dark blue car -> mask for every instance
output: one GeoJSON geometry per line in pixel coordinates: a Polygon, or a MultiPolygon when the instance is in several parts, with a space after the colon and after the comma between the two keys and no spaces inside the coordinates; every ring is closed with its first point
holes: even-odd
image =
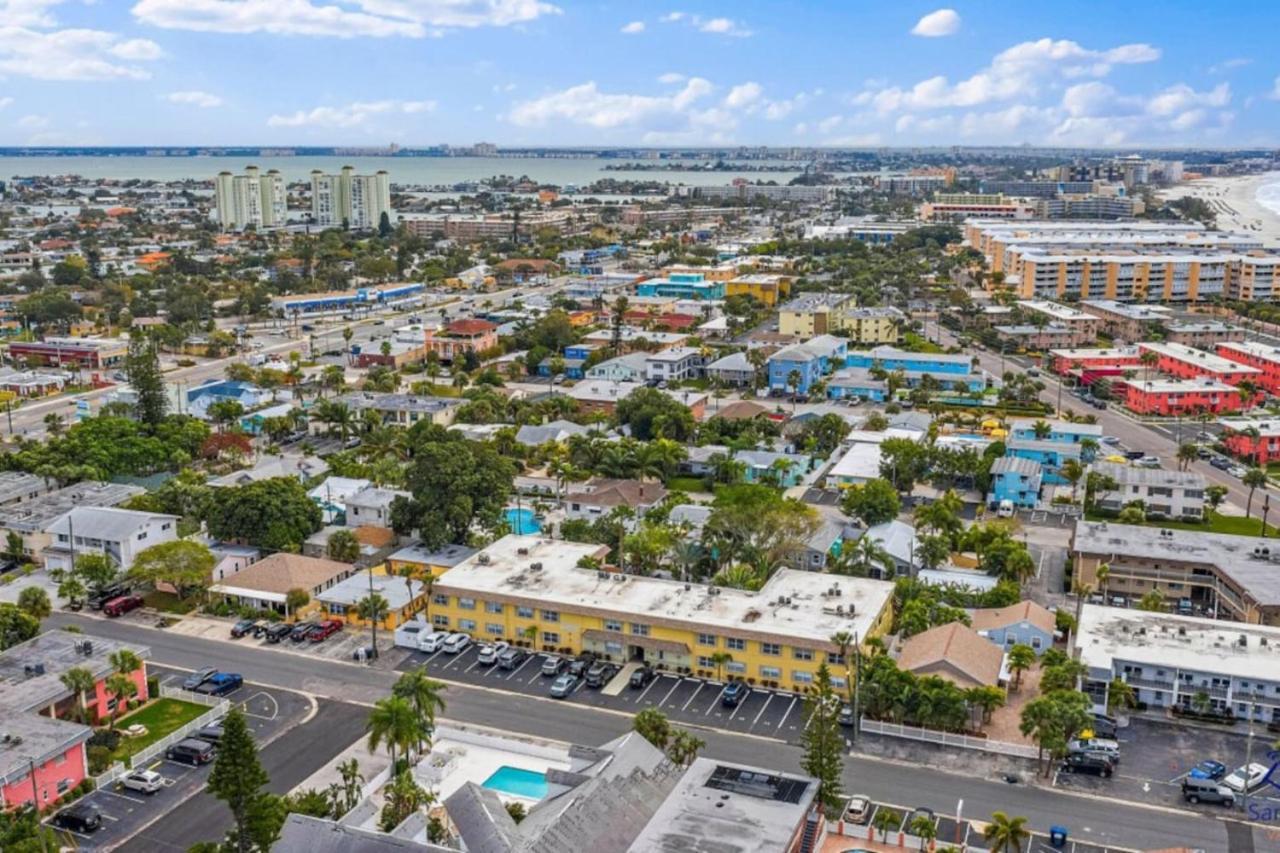
{"type": "Polygon", "coordinates": [[[1227,768],[1223,763],[1213,760],[1204,760],[1194,767],[1188,774],[1191,778],[1215,780],[1219,780],[1226,774],[1227,768]]]}
{"type": "Polygon", "coordinates": [[[242,674],[218,672],[210,676],[196,688],[195,692],[216,696],[222,696],[232,692],[242,686],[243,682],[242,674]]]}
{"type": "Polygon", "coordinates": [[[722,705],[727,708],[736,707],[746,696],[749,691],[747,685],[742,682],[731,682],[724,690],[721,697],[722,705]]]}

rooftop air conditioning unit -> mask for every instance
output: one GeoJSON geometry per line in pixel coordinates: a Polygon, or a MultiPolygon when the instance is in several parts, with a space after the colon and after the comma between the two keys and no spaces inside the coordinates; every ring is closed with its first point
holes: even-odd
{"type": "Polygon", "coordinates": [[[543,565],[541,561],[535,562],[530,565],[531,570],[536,571],[540,571],[543,569],[543,565]]]}
{"type": "Polygon", "coordinates": [[[517,551],[518,556],[528,556],[529,552],[529,549],[525,547],[519,547],[517,551]]]}
{"type": "Polygon", "coordinates": [[[490,562],[490,557],[488,553],[481,552],[477,557],[477,562],[482,565],[488,565],[490,562]]]}

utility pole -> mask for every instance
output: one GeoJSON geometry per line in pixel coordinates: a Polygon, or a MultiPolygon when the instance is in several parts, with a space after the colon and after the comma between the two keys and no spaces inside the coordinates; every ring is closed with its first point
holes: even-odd
{"type": "Polygon", "coordinates": [[[1249,725],[1247,742],[1246,757],[1244,768],[1242,791],[1243,795],[1243,806],[1245,814],[1249,814],[1250,778],[1252,759],[1254,732],[1254,718],[1256,707],[1255,703],[1250,702],[1248,706],[1249,720],[1249,725]]]}
{"type": "Polygon", "coordinates": [[[860,700],[861,666],[860,639],[859,634],[854,633],[855,679],[853,697],[853,718],[852,741],[856,746],[860,731],[860,700]]]}
{"type": "Polygon", "coordinates": [[[372,567],[366,569],[368,574],[369,584],[369,595],[371,611],[370,613],[371,641],[372,653],[368,656],[368,660],[371,666],[377,654],[376,639],[376,633],[378,612],[375,607],[373,578],[372,567]]]}

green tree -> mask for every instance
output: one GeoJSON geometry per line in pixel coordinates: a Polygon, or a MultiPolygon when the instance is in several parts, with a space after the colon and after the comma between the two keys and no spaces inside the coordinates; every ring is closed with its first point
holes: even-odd
{"type": "Polygon", "coordinates": [[[937,828],[934,819],[926,815],[919,815],[912,819],[907,828],[908,832],[920,839],[920,851],[926,850],[928,846],[937,836],[937,828]]]}
{"type": "Polygon", "coordinates": [[[14,604],[0,601],[0,652],[11,647],[32,638],[38,634],[40,629],[40,622],[14,604]]]}
{"type": "Polygon", "coordinates": [[[117,672],[108,676],[104,681],[104,688],[115,698],[115,706],[110,717],[110,728],[114,729],[115,722],[127,707],[129,701],[137,695],[138,687],[134,680],[127,674],[117,672]]]}
{"type": "Polygon", "coordinates": [[[329,559],[341,562],[353,563],[360,557],[360,544],[354,533],[346,529],[341,529],[334,532],[330,537],[326,546],[326,551],[329,559]]]}
{"type": "Polygon", "coordinates": [[[1029,669],[1035,664],[1036,658],[1035,650],[1031,646],[1024,644],[1016,644],[1009,650],[1007,658],[1008,667],[1015,677],[1013,687],[1016,691],[1020,685],[1023,672],[1029,669]]]}
{"type": "Polygon", "coordinates": [[[412,814],[434,802],[434,796],[417,783],[411,770],[406,767],[395,774],[391,782],[384,790],[384,804],[379,820],[379,827],[384,832],[391,832],[412,814]]]}
{"type": "Polygon", "coordinates": [[[234,706],[223,720],[223,735],[219,742],[216,761],[207,781],[207,788],[212,795],[224,802],[231,811],[234,825],[227,835],[227,846],[238,853],[269,849],[270,844],[262,844],[263,839],[255,836],[254,815],[264,795],[262,790],[269,780],[259,761],[257,747],[249,730],[243,711],[234,706]]]}
{"type": "Polygon", "coordinates": [[[219,539],[245,543],[273,550],[298,552],[304,540],[321,527],[322,519],[320,507],[308,496],[305,486],[290,476],[257,481],[240,486],[215,489],[210,498],[205,519],[210,535],[219,539]]]}
{"type": "Polygon", "coordinates": [[[386,598],[376,592],[360,599],[357,604],[357,613],[363,621],[382,624],[388,616],[390,608],[386,598]]]}
{"type": "Polygon", "coordinates": [[[1258,467],[1252,467],[1247,471],[1242,479],[1243,484],[1249,488],[1246,517],[1251,518],[1251,511],[1252,503],[1256,489],[1262,487],[1265,491],[1268,481],[1267,476],[1265,471],[1258,467]]]}
{"type": "MultiPolygon", "coordinates": [[[[1059,690],[1043,694],[1023,706],[1019,728],[1023,735],[1034,738],[1039,751],[1039,759],[1042,763],[1047,754],[1051,759],[1065,753],[1069,740],[1091,723],[1089,711],[1092,702],[1086,694],[1073,690],[1059,690]]],[[[1044,763],[1045,776],[1049,774],[1052,764],[1044,763]]]]}
{"type": "Polygon", "coordinates": [[[843,770],[844,745],[838,724],[838,711],[841,703],[832,686],[830,672],[824,661],[819,667],[815,676],[813,693],[805,701],[806,724],[800,739],[804,751],[801,766],[806,773],[818,780],[819,788],[817,798],[828,815],[838,814],[843,805],[841,782],[843,770]]]}
{"type": "Polygon", "coordinates": [[[25,552],[25,544],[22,536],[18,533],[14,531],[10,531],[6,534],[3,558],[13,564],[18,566],[29,561],[25,552]]]}
{"type": "Polygon", "coordinates": [[[916,483],[924,478],[927,472],[930,460],[930,451],[928,447],[912,439],[898,438],[887,438],[881,444],[880,475],[890,481],[899,492],[910,492],[916,483]]]}
{"type": "Polygon", "coordinates": [[[688,731],[683,729],[676,729],[666,751],[668,759],[673,763],[682,766],[688,766],[692,764],[700,750],[705,747],[705,742],[688,731]]]}
{"type": "Polygon", "coordinates": [[[154,341],[140,336],[131,341],[125,363],[125,369],[130,385],[136,396],[136,409],[139,420],[153,428],[162,423],[168,411],[169,400],[159,362],[158,349],[154,341]]]}
{"type": "Polygon", "coordinates": [[[1158,589],[1152,589],[1145,593],[1136,604],[1137,609],[1149,612],[1163,612],[1165,609],[1165,601],[1164,596],[1158,589]]]}
{"type": "Polygon", "coordinates": [[[308,605],[311,599],[307,590],[300,588],[292,588],[287,591],[285,605],[287,614],[297,615],[300,610],[308,605]]]}
{"type": "Polygon", "coordinates": [[[1113,678],[1108,687],[1107,700],[1107,709],[1109,714],[1114,714],[1118,711],[1131,709],[1137,705],[1137,697],[1135,689],[1127,682],[1119,678],[1113,678]]]}
{"type": "Polygon", "coordinates": [[[407,756],[421,737],[417,713],[409,700],[401,696],[392,696],[376,701],[369,714],[366,730],[368,734],[367,746],[371,752],[385,745],[391,758],[392,766],[396,766],[397,754],[407,756]]]}
{"type": "Polygon", "coordinates": [[[1011,817],[1003,811],[995,811],[983,832],[984,839],[988,842],[991,853],[1023,853],[1031,841],[1031,833],[1027,826],[1028,820],[1024,817],[1011,817]]]}
{"type": "Polygon", "coordinates": [[[48,593],[41,587],[30,586],[22,589],[18,595],[17,604],[18,608],[38,621],[42,621],[52,613],[52,605],[48,593]]]}
{"type": "Polygon", "coordinates": [[[445,711],[446,705],[443,695],[448,687],[444,683],[430,678],[427,673],[426,665],[422,665],[401,675],[392,689],[393,695],[406,699],[411,703],[417,718],[419,731],[418,752],[423,755],[430,747],[430,742],[435,730],[437,715],[445,711]]]}
{"type": "Polygon", "coordinates": [[[633,719],[633,729],[653,745],[659,749],[665,752],[670,743],[674,733],[673,728],[666,716],[656,708],[646,708],[635,715],[633,719]]]}
{"type": "Polygon", "coordinates": [[[212,572],[216,559],[208,547],[198,542],[180,539],[151,546],[138,554],[127,574],[131,580],[153,586],[162,582],[173,587],[180,599],[186,599],[193,591],[206,589],[212,580],[212,572]]]}
{"type": "Polygon", "coordinates": [[[853,486],[846,490],[842,498],[841,507],[844,513],[862,522],[865,526],[870,527],[896,519],[901,511],[901,500],[898,492],[888,480],[881,478],[874,478],[863,484],[853,486]]]}
{"type": "Polygon", "coordinates": [[[655,388],[640,388],[617,403],[615,416],[619,424],[629,426],[633,437],[641,441],[649,441],[656,438],[664,438],[683,443],[693,437],[695,430],[695,424],[691,410],[670,396],[655,388]]]}
{"type": "Polygon", "coordinates": [[[80,722],[87,724],[94,722],[89,719],[87,703],[87,694],[95,689],[97,679],[92,671],[84,667],[77,666],[69,669],[59,676],[61,683],[77,696],[77,712],[80,722]]]}
{"type": "Polygon", "coordinates": [[[876,811],[872,819],[873,827],[881,833],[882,841],[887,841],[888,832],[898,829],[902,820],[902,815],[893,809],[879,808],[876,811]]]}

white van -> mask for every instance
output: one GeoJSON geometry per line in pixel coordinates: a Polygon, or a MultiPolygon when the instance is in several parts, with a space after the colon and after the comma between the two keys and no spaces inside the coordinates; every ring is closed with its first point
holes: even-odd
{"type": "Polygon", "coordinates": [[[420,649],[420,640],[430,634],[432,629],[424,620],[411,620],[396,628],[394,635],[394,646],[400,648],[407,648],[415,651],[420,649]]]}
{"type": "Polygon", "coordinates": [[[1000,501],[997,511],[998,517],[1006,518],[1015,516],[1015,504],[1010,500],[1007,499],[1000,501]]]}

